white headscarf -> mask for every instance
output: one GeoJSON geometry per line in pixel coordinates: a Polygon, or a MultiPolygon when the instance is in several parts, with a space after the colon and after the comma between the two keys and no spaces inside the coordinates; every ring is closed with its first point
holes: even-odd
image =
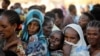
{"type": "Polygon", "coordinates": [[[67,28],[70,27],[74,29],[79,35],[80,39],[79,40],[76,44],[69,42],[65,40],[65,44],[66,43],[73,46],[72,47],[72,48],[70,56],[90,56],[88,51],[87,48],[86,41],[85,43],[83,32],[80,26],[76,24],[71,24],[67,25],[64,29],[65,32],[67,28]]]}

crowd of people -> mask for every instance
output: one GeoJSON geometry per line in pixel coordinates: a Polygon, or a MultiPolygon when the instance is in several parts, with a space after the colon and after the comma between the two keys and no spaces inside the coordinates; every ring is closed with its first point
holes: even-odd
{"type": "Polygon", "coordinates": [[[33,5],[29,7],[30,8],[24,10],[21,5],[20,3],[16,3],[8,9],[9,4],[10,6],[10,1],[8,0],[3,0],[2,4],[2,8],[0,10],[0,56],[100,56],[100,18],[99,20],[100,14],[100,4],[96,4],[94,5],[92,10],[84,11],[82,11],[80,16],[77,15],[77,10],[74,4],[69,5],[68,12],[69,10],[69,14],[63,14],[66,12],[59,8],[55,8],[50,11],[46,12],[45,13],[46,7],[45,5],[33,5]]]}

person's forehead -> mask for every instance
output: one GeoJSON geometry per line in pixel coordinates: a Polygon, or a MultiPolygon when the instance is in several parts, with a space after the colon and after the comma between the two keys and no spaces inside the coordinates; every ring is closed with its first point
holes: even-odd
{"type": "Polygon", "coordinates": [[[8,18],[7,17],[2,15],[1,17],[0,15],[0,22],[8,22],[8,18]]]}

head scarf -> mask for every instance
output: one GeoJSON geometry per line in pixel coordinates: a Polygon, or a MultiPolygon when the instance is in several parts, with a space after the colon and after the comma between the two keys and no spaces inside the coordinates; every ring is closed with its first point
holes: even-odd
{"type": "Polygon", "coordinates": [[[39,32],[35,34],[39,35],[37,36],[39,37],[43,37],[42,30],[42,25],[44,21],[44,18],[42,13],[38,10],[33,9],[35,10],[30,10],[27,15],[26,17],[26,21],[24,22],[23,26],[22,30],[23,28],[22,33],[22,40],[26,42],[28,42],[29,36],[28,32],[28,28],[27,28],[30,22],[31,23],[33,21],[38,21],[40,26],[39,32]],[[38,17],[33,17],[36,16],[38,17]]]}
{"type": "MultiPolygon", "coordinates": [[[[79,35],[80,39],[79,40],[76,44],[69,42],[65,40],[65,44],[66,43],[73,46],[72,47],[72,48],[70,56],[90,56],[88,51],[87,48],[86,41],[85,43],[83,32],[80,26],[76,24],[71,24],[67,25],[64,29],[64,31],[66,31],[66,29],[70,27],[71,28],[75,30],[79,35]]],[[[64,32],[64,33],[65,33],[66,32],[64,32]]]]}
{"type": "Polygon", "coordinates": [[[27,43],[28,43],[28,44],[28,46],[26,47],[31,48],[31,47],[34,49],[28,49],[29,53],[32,53],[29,55],[31,56],[35,54],[36,56],[40,56],[38,55],[43,56],[41,55],[49,56],[49,53],[47,47],[47,42],[43,34],[42,25],[44,21],[44,15],[42,14],[43,13],[38,10],[34,9],[35,10],[30,10],[27,15],[26,18],[26,20],[23,25],[23,29],[22,32],[23,30],[22,34],[23,36],[22,37],[22,41],[26,42],[27,43]],[[37,41],[30,43],[29,44],[28,42],[29,40],[29,36],[27,28],[29,23],[33,21],[38,21],[40,26],[40,27],[39,31],[35,34],[31,35],[34,36],[36,36],[35,40],[37,41]],[[33,53],[30,52],[32,51],[33,53]]]}

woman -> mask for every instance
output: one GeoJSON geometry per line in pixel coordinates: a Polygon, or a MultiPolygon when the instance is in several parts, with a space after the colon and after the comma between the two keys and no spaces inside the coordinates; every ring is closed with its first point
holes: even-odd
{"type": "Polygon", "coordinates": [[[94,16],[90,13],[86,12],[83,12],[82,15],[81,15],[78,23],[81,27],[83,31],[84,37],[87,44],[88,46],[88,43],[86,37],[86,27],[89,22],[93,20],[94,20],[94,16]]]}
{"type": "Polygon", "coordinates": [[[53,25],[54,24],[52,18],[51,18],[47,16],[45,16],[44,19],[43,28],[43,32],[47,40],[52,31],[53,25]]]}
{"type": "MultiPolygon", "coordinates": [[[[67,25],[64,29],[64,33],[65,37],[64,36],[65,40],[65,44],[66,43],[72,46],[72,47],[69,52],[70,52],[70,55],[68,56],[89,56],[89,52],[87,51],[87,47],[86,43],[84,39],[83,32],[80,26],[76,24],[71,24],[67,25]]],[[[64,53],[66,53],[65,51],[64,53]]]]}
{"type": "Polygon", "coordinates": [[[64,41],[64,36],[62,32],[58,30],[55,30],[57,31],[53,31],[50,35],[49,40],[49,49],[51,56],[63,56],[63,52],[62,49],[64,41]]]}
{"type": "Polygon", "coordinates": [[[25,55],[22,44],[21,40],[17,37],[16,31],[17,31],[20,24],[20,19],[19,15],[15,12],[10,10],[8,10],[4,11],[1,15],[0,20],[0,37],[2,37],[6,40],[5,41],[3,49],[4,51],[9,50],[10,50],[16,53],[20,56],[25,56],[25,55]]]}
{"type": "Polygon", "coordinates": [[[99,55],[100,56],[100,22],[98,21],[92,21],[88,23],[86,30],[86,34],[88,42],[90,46],[89,51],[90,51],[90,55],[93,56],[98,56],[99,55]]]}
{"type": "Polygon", "coordinates": [[[30,10],[27,15],[26,18],[26,20],[23,25],[22,36],[22,41],[26,42],[27,43],[26,50],[26,55],[31,56],[33,55],[38,56],[48,56],[49,55],[47,51],[48,51],[47,48],[47,42],[43,34],[42,25],[44,21],[44,17],[42,13],[38,10],[30,10]]]}

